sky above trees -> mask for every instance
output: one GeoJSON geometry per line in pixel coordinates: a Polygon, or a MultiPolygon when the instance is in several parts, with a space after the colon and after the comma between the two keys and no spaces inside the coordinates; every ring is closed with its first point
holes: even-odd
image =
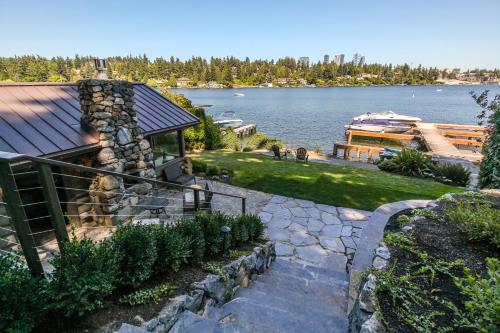
{"type": "Polygon", "coordinates": [[[81,0],[66,1],[60,0],[43,1],[33,0],[14,1],[0,0],[0,56],[35,54],[48,57],[93,54],[101,57],[146,54],[152,58],[159,56],[187,59],[193,56],[212,57],[234,56],[243,59],[248,56],[252,59],[275,59],[287,56],[295,57],[308,56],[315,62],[322,59],[324,54],[344,53],[349,61],[355,52],[365,55],[368,62],[419,65],[467,69],[468,68],[500,68],[500,19],[500,0],[430,0],[408,1],[389,0],[327,1],[258,0],[250,1],[197,1],[193,0],[173,1],[133,0],[111,1],[81,0]]]}

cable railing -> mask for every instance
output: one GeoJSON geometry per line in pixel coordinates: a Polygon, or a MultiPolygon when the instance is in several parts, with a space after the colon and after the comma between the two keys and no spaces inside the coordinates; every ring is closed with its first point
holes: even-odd
{"type": "Polygon", "coordinates": [[[70,237],[89,238],[98,241],[110,236],[120,224],[128,223],[141,224],[170,224],[182,219],[191,218],[199,212],[210,211],[214,209],[233,214],[246,213],[246,199],[242,196],[215,191],[202,180],[195,185],[182,185],[144,177],[69,163],[57,160],[0,152],[0,234],[0,255],[10,254],[22,257],[34,275],[42,275],[51,270],[50,260],[70,237]],[[106,188],[106,179],[112,186],[106,188]]]}

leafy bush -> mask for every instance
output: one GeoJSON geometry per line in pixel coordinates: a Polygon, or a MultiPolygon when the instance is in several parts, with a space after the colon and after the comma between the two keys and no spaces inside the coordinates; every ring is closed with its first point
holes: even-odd
{"type": "Polygon", "coordinates": [[[447,208],[447,216],[449,220],[457,224],[460,229],[465,233],[466,233],[469,239],[478,241],[481,240],[486,240],[500,248],[500,210],[495,209],[489,203],[482,200],[469,201],[463,200],[459,200],[457,204],[447,208]]]}
{"type": "Polygon", "coordinates": [[[498,94],[490,101],[488,101],[488,89],[479,95],[477,95],[471,92],[473,98],[482,109],[478,117],[480,121],[478,125],[483,125],[486,119],[487,132],[488,136],[485,140],[482,150],[483,158],[480,165],[479,180],[478,184],[480,188],[489,188],[496,189],[500,188],[500,169],[498,166],[498,162],[500,159],[500,94],[498,94]]]}
{"type": "Polygon", "coordinates": [[[391,159],[384,161],[378,164],[379,169],[386,171],[403,175],[408,176],[418,177],[422,178],[427,176],[430,172],[430,168],[432,164],[431,158],[418,151],[404,148],[399,154],[391,159]]]}
{"type": "Polygon", "coordinates": [[[236,151],[240,151],[241,149],[242,144],[241,140],[232,130],[228,129],[223,133],[222,140],[222,148],[236,151]]]}
{"type": "Polygon", "coordinates": [[[233,229],[231,238],[237,242],[252,241],[256,240],[263,237],[264,231],[264,225],[260,219],[257,215],[248,214],[244,214],[236,217],[234,219],[233,225],[239,226],[233,229]],[[249,239],[245,239],[245,232],[246,236],[249,239]],[[245,229],[245,231],[242,230],[245,229]]]}
{"type": "Polygon", "coordinates": [[[187,244],[189,244],[189,248],[191,255],[191,260],[194,262],[198,262],[202,261],[205,254],[205,238],[202,226],[197,220],[180,220],[176,225],[176,227],[183,236],[187,244]]]}
{"type": "Polygon", "coordinates": [[[203,173],[207,172],[207,167],[208,169],[207,163],[204,162],[199,160],[193,159],[192,162],[192,169],[194,173],[203,173]]]}
{"type": "Polygon", "coordinates": [[[152,269],[157,257],[156,244],[155,236],[153,232],[151,226],[141,225],[126,225],[119,227],[113,236],[113,240],[117,249],[119,257],[119,266],[120,272],[119,279],[119,283],[124,286],[136,287],[142,282],[148,279],[152,273],[152,269]]]}
{"type": "Polygon", "coordinates": [[[461,164],[457,163],[437,163],[432,168],[432,172],[436,180],[447,183],[450,182],[455,185],[462,186],[467,186],[470,182],[470,178],[471,172],[461,164]]]}
{"type": "Polygon", "coordinates": [[[153,230],[156,244],[157,259],[154,265],[154,271],[158,273],[163,273],[170,270],[177,271],[183,263],[187,263],[191,255],[190,244],[177,228],[168,226],[159,225],[153,226],[153,230]]]}
{"type": "MultiPolygon", "coordinates": [[[[228,225],[231,218],[221,213],[217,212],[211,212],[203,214],[198,214],[194,220],[201,225],[203,231],[205,242],[205,256],[211,256],[216,255],[224,252],[227,248],[225,243],[224,245],[224,235],[221,230],[224,225],[228,225]]],[[[230,238],[226,235],[226,239],[230,238]]]]}
{"type": "Polygon", "coordinates": [[[211,261],[207,262],[203,262],[202,265],[202,269],[206,271],[207,272],[220,276],[223,282],[227,283],[230,279],[228,272],[223,269],[218,263],[211,261]]]}
{"type": "Polygon", "coordinates": [[[209,165],[206,172],[208,176],[215,176],[220,174],[221,172],[219,167],[215,165],[211,165],[210,167],[209,165]]]}
{"type": "Polygon", "coordinates": [[[401,215],[399,216],[398,216],[396,221],[397,225],[401,228],[410,223],[411,221],[410,217],[406,215],[401,215]]]}
{"type": "Polygon", "coordinates": [[[50,309],[60,312],[66,317],[81,316],[103,306],[103,300],[114,292],[116,279],[118,275],[118,255],[111,241],[104,241],[98,244],[89,239],[75,239],[65,243],[61,252],[57,254],[51,262],[55,269],[49,284],[48,293],[51,300],[50,309]]]}
{"type": "Polygon", "coordinates": [[[43,292],[46,287],[46,280],[43,278],[36,278],[32,276],[27,268],[19,261],[12,256],[0,256],[0,299],[1,303],[0,324],[0,332],[18,333],[31,332],[43,318],[45,314],[45,310],[43,305],[46,301],[46,297],[43,292]]]}
{"type": "Polygon", "coordinates": [[[132,306],[150,303],[151,302],[159,303],[162,297],[172,294],[175,290],[177,288],[169,283],[165,283],[154,287],[142,289],[134,292],[130,294],[122,296],[119,300],[119,302],[124,304],[128,304],[132,306]]]}
{"type": "Polygon", "coordinates": [[[487,258],[487,279],[484,279],[479,276],[474,276],[468,268],[464,268],[465,278],[454,278],[455,283],[462,293],[467,299],[465,302],[465,312],[455,310],[458,314],[458,319],[457,326],[466,328],[470,331],[481,332],[496,332],[500,331],[500,286],[499,282],[500,278],[500,261],[496,258],[487,258]]]}

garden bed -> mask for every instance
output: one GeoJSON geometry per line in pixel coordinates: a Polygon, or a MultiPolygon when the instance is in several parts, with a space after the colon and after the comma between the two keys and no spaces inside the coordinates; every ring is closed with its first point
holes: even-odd
{"type": "MultiPolygon", "coordinates": [[[[498,241],[500,226],[498,207],[476,194],[447,196],[423,210],[406,211],[392,217],[387,224],[384,240],[386,247],[378,248],[377,253],[383,256],[388,248],[390,255],[389,260],[375,256],[374,267],[369,272],[371,285],[364,284],[354,311],[359,314],[359,308],[372,308],[380,325],[371,325],[375,332],[382,330],[382,325],[388,332],[494,332],[500,329],[498,309],[500,302],[498,279],[499,275],[499,252],[498,241]],[[367,301],[367,294],[374,289],[374,301],[367,301]],[[373,302],[373,306],[365,305],[373,302]]],[[[360,323],[352,320],[351,332],[359,331],[360,323]]]]}
{"type": "MultiPolygon", "coordinates": [[[[170,284],[176,288],[173,292],[161,297],[158,302],[151,302],[132,306],[120,303],[119,299],[131,291],[123,290],[116,293],[112,298],[105,302],[104,307],[98,311],[90,314],[76,321],[73,319],[64,320],[60,322],[48,321],[42,327],[37,329],[37,332],[73,332],[77,333],[90,332],[113,332],[117,331],[122,323],[128,323],[136,325],[140,325],[158,315],[162,308],[164,308],[171,298],[190,292],[193,288],[193,283],[203,280],[207,275],[212,272],[203,267],[203,263],[182,266],[177,272],[169,272],[161,276],[157,276],[137,288],[138,290],[155,287],[166,283],[170,284]]],[[[220,267],[224,266],[243,255],[251,253],[255,246],[261,245],[257,243],[245,243],[238,247],[230,253],[211,258],[207,258],[207,262],[215,263],[220,267]]]]}

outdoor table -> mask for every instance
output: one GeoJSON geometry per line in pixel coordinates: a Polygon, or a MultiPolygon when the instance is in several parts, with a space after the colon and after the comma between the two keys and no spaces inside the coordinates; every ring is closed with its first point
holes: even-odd
{"type": "Polygon", "coordinates": [[[140,206],[145,208],[145,209],[150,211],[151,215],[155,214],[158,218],[159,217],[161,213],[167,215],[165,208],[169,204],[169,200],[167,198],[154,196],[158,193],[154,193],[152,197],[146,199],[140,206]]]}

